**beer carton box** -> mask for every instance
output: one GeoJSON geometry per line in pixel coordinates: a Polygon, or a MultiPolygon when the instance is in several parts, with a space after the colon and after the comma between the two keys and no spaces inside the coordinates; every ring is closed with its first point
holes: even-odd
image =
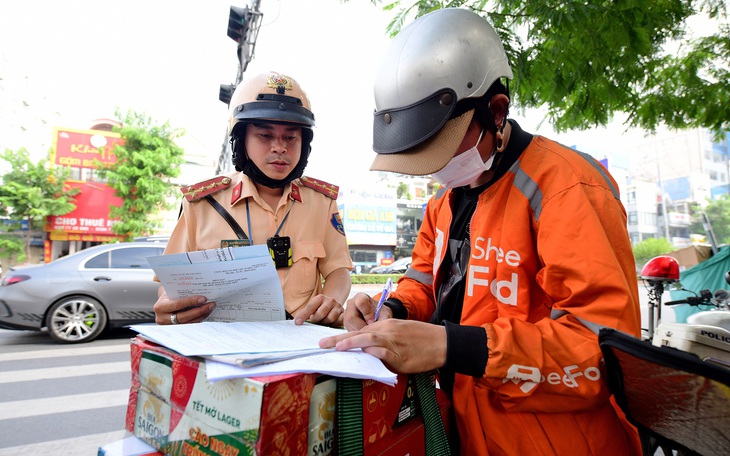
{"type": "Polygon", "coordinates": [[[175,455],[216,455],[236,456],[260,454],[307,454],[309,420],[309,402],[316,378],[316,374],[296,374],[226,380],[208,383],[203,360],[184,356],[138,337],[132,341],[132,384],[125,428],[133,434],[166,454],[175,455]]]}
{"type": "MultiPolygon", "coordinates": [[[[410,419],[401,426],[395,428],[381,438],[369,445],[365,445],[365,456],[410,456],[426,454],[425,443],[425,429],[421,415],[418,416],[414,419],[410,419]]],[[[450,439],[455,435],[455,423],[451,422],[452,412],[452,404],[443,391],[436,389],[436,398],[442,418],[447,437],[450,439]]]]}
{"type": "MultiPolygon", "coordinates": [[[[132,382],[126,420],[126,430],[166,454],[175,455],[224,455],[229,456],[275,454],[322,456],[334,454],[336,432],[335,428],[336,378],[317,374],[292,374],[251,378],[239,378],[214,382],[207,381],[204,359],[187,357],[138,336],[131,343],[132,382]]],[[[418,415],[414,387],[408,376],[400,376],[395,387],[371,380],[362,380],[364,448],[383,438],[418,415]]]]}
{"type": "Polygon", "coordinates": [[[415,386],[411,376],[398,376],[398,382],[394,387],[372,380],[363,380],[363,427],[364,447],[367,451],[368,446],[380,440],[385,436],[414,418],[419,414],[415,393],[415,386]]]}

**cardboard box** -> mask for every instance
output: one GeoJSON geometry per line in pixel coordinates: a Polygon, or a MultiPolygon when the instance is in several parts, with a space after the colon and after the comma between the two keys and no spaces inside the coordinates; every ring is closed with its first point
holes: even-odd
{"type": "Polygon", "coordinates": [[[416,402],[415,387],[411,376],[399,376],[397,384],[392,387],[373,380],[363,380],[363,428],[364,446],[367,452],[368,446],[378,441],[394,430],[416,417],[419,412],[416,402]]]}
{"type": "Polygon", "coordinates": [[[707,245],[692,245],[666,254],[671,256],[677,260],[680,267],[680,271],[683,271],[710,258],[712,254],[711,246],[707,245]]]}
{"type": "MultiPolygon", "coordinates": [[[[409,421],[404,425],[394,430],[369,446],[365,446],[365,456],[413,456],[426,454],[425,449],[425,430],[421,416],[409,421]]],[[[443,391],[436,389],[436,397],[442,417],[447,437],[451,440],[455,432],[455,424],[451,422],[452,412],[452,404],[443,391]]]]}
{"type": "MultiPolygon", "coordinates": [[[[336,429],[335,422],[336,378],[315,374],[297,374],[225,380],[213,383],[207,381],[204,360],[192,357],[186,357],[138,336],[131,344],[132,382],[126,420],[126,430],[166,454],[175,455],[273,455],[277,454],[323,456],[334,454],[336,429]]],[[[393,387],[371,380],[363,380],[363,400],[364,446],[372,445],[417,416],[418,412],[415,401],[414,386],[407,376],[401,376],[393,387]]]]}
{"type": "Polygon", "coordinates": [[[309,421],[309,402],[316,378],[316,374],[298,374],[227,380],[212,383],[207,381],[204,362],[199,359],[186,357],[139,337],[132,341],[132,384],[127,414],[127,430],[166,454],[175,455],[224,455],[236,456],[260,454],[306,454],[309,421]]]}

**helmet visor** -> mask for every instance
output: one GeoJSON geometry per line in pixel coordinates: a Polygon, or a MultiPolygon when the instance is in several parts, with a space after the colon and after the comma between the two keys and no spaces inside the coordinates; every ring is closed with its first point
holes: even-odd
{"type": "Polygon", "coordinates": [[[387,171],[410,175],[428,175],[440,170],[453,158],[465,136],[474,114],[474,110],[472,109],[445,122],[444,126],[433,134],[430,138],[402,152],[396,153],[378,153],[371,166],[371,170],[387,171]]]}
{"type": "Polygon", "coordinates": [[[389,154],[401,152],[411,148],[427,140],[433,136],[444,126],[451,116],[456,106],[456,93],[450,89],[442,89],[420,101],[411,105],[400,108],[388,109],[375,112],[374,116],[373,145],[373,150],[379,154],[389,154]]]}

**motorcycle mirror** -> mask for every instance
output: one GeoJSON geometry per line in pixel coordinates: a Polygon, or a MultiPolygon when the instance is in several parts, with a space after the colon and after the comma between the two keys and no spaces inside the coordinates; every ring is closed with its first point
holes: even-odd
{"type": "Polygon", "coordinates": [[[725,275],[725,279],[728,284],[730,285],[730,271],[728,271],[725,275]]]}

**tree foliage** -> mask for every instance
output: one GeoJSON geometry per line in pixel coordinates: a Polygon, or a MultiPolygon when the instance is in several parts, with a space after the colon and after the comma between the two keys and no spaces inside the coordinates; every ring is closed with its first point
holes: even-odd
{"type": "Polygon", "coordinates": [[[72,198],[81,191],[77,188],[68,188],[65,183],[71,171],[67,168],[52,166],[49,157],[37,163],[32,161],[27,150],[23,148],[16,151],[7,149],[0,155],[0,159],[10,164],[10,171],[3,175],[0,187],[0,217],[6,218],[0,226],[0,252],[9,255],[17,255],[20,262],[30,256],[31,231],[41,229],[46,217],[63,215],[73,211],[76,207],[72,198]],[[23,232],[22,241],[10,232],[23,232]],[[20,230],[23,222],[27,223],[28,230],[20,230]]]}
{"type": "MultiPolygon", "coordinates": [[[[115,191],[115,195],[123,199],[122,206],[110,208],[110,218],[117,220],[111,229],[126,240],[139,236],[151,235],[161,223],[158,217],[162,211],[171,208],[170,197],[173,191],[173,185],[169,179],[179,176],[180,166],[184,162],[183,149],[175,144],[174,140],[183,134],[182,130],[172,128],[167,122],[160,126],[145,114],[129,111],[122,121],[122,127],[115,127],[114,131],[119,132],[124,144],[114,146],[114,152],[117,158],[115,163],[107,164],[97,163],[99,173],[115,191]]],[[[121,114],[117,111],[117,117],[122,118],[121,114]]]]}
{"type": "Polygon", "coordinates": [[[411,197],[410,193],[408,190],[408,185],[404,182],[400,182],[397,187],[396,191],[397,195],[397,198],[402,199],[409,199],[410,201],[411,197]]]}
{"type": "Polygon", "coordinates": [[[524,108],[547,107],[549,121],[557,131],[605,126],[617,112],[628,114],[627,125],[653,132],[661,123],[673,129],[704,127],[718,133],[730,129],[730,30],[726,0],[631,0],[609,1],[600,0],[564,1],[542,0],[370,0],[395,14],[387,29],[393,36],[412,19],[441,8],[450,7],[468,8],[487,18],[501,37],[515,75],[510,87],[516,106],[524,108]],[[688,22],[707,18],[696,35],[690,33],[688,22]]]}
{"type": "MultiPolygon", "coordinates": [[[[717,244],[730,244],[730,194],[723,194],[718,199],[711,201],[703,210],[693,206],[694,213],[692,224],[689,229],[694,233],[698,233],[707,234],[704,225],[704,220],[702,216],[703,211],[706,215],[710,222],[717,244]]],[[[708,237],[707,241],[710,241],[708,237]]]]}
{"type": "Polygon", "coordinates": [[[665,238],[648,238],[634,245],[633,250],[636,263],[639,268],[640,268],[653,257],[673,251],[675,248],[672,243],[665,238]]]}

